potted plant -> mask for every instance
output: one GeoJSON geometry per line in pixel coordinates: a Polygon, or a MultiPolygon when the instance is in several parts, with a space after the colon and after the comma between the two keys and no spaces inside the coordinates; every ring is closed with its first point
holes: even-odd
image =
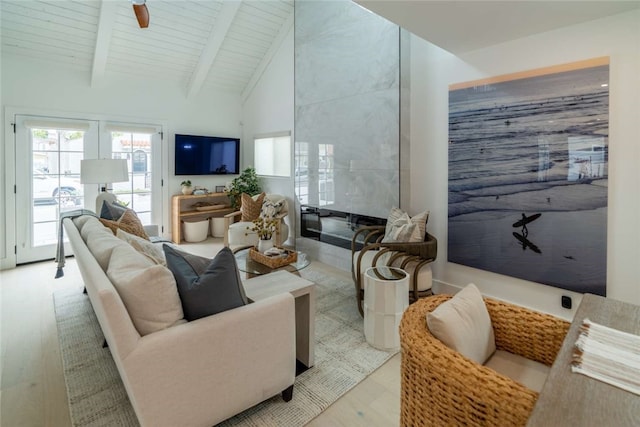
{"type": "Polygon", "coordinates": [[[238,209],[240,207],[241,199],[241,194],[244,193],[248,195],[253,196],[260,193],[261,189],[255,169],[252,167],[248,167],[236,178],[226,185],[224,191],[230,199],[231,205],[234,209],[238,209]]]}
{"type": "Polygon", "coordinates": [[[192,184],[190,180],[185,180],[181,182],[181,189],[183,194],[185,195],[189,195],[193,193],[193,189],[192,184]]]}
{"type": "Polygon", "coordinates": [[[247,229],[253,231],[257,233],[259,239],[257,248],[259,252],[263,253],[267,250],[273,247],[273,243],[272,238],[276,230],[278,220],[276,219],[260,217],[253,221],[252,220],[253,226],[247,226],[247,229]]]}

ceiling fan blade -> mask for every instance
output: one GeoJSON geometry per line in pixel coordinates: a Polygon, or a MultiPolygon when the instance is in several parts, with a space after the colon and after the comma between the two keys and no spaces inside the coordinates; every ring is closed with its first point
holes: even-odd
{"type": "Polygon", "coordinates": [[[141,28],[147,28],[149,24],[149,13],[146,4],[133,4],[133,9],[140,27],[141,28]]]}

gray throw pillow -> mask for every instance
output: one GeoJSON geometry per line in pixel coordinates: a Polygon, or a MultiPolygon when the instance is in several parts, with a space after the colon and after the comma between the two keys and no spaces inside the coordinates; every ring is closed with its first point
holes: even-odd
{"type": "Polygon", "coordinates": [[[100,214],[100,218],[101,218],[113,221],[118,221],[124,214],[128,209],[128,208],[117,203],[111,203],[103,202],[100,214]]]}
{"type": "Polygon", "coordinates": [[[182,305],[185,319],[190,321],[218,313],[247,304],[247,300],[234,256],[231,250],[225,247],[211,260],[204,271],[200,273],[194,269],[193,259],[189,261],[183,252],[177,250],[165,244],[163,248],[168,267],[174,275],[182,305]]]}

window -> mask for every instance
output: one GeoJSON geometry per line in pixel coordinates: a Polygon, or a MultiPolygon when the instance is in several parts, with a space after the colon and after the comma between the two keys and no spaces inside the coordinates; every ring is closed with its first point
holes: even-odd
{"type": "Polygon", "coordinates": [[[290,132],[278,133],[254,137],[254,163],[257,174],[264,176],[291,177],[291,139],[290,132]]]}
{"type": "Polygon", "coordinates": [[[111,142],[111,152],[112,158],[127,160],[129,172],[129,182],[113,183],[113,191],[116,197],[128,207],[134,210],[144,224],[153,223],[153,205],[152,201],[153,191],[153,142],[158,133],[158,129],[123,125],[108,125],[111,142]]]}

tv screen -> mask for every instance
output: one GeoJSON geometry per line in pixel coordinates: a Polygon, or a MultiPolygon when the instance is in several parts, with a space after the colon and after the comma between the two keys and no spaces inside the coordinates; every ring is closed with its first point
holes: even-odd
{"type": "Polygon", "coordinates": [[[239,156],[240,140],[235,138],[229,138],[175,134],[175,175],[216,175],[239,174],[239,156]]]}

